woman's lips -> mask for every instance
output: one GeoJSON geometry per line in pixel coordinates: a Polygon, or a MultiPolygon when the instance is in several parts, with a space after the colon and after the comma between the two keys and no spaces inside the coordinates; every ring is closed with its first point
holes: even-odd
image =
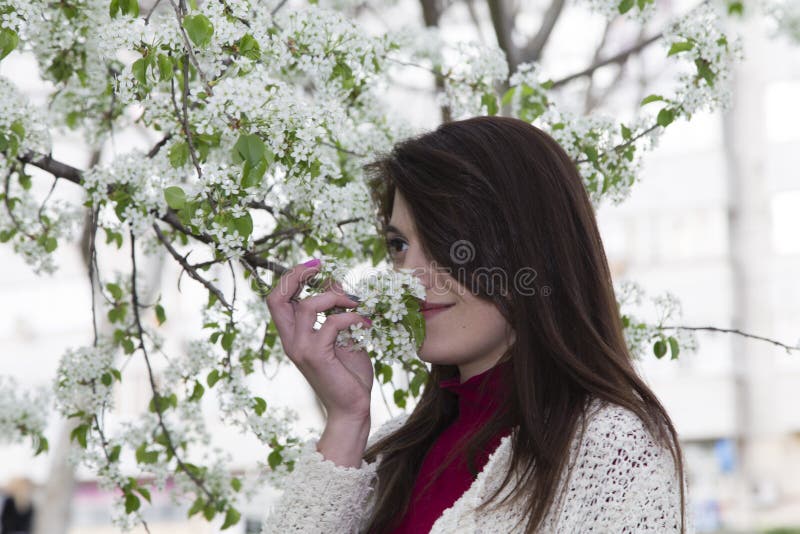
{"type": "Polygon", "coordinates": [[[428,319],[438,314],[451,308],[455,304],[450,304],[446,305],[430,305],[432,306],[427,308],[423,307],[421,310],[422,315],[427,319],[428,319]]]}

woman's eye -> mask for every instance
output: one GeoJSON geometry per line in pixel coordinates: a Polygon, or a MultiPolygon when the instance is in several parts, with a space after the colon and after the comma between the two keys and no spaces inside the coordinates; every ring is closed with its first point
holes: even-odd
{"type": "Polygon", "coordinates": [[[387,249],[392,256],[400,252],[402,252],[405,250],[401,250],[404,245],[407,246],[409,245],[403,240],[399,238],[393,238],[386,241],[387,245],[387,249]]]}

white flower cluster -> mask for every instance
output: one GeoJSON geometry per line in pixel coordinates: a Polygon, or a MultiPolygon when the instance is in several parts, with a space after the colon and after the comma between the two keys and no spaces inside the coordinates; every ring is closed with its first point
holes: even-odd
{"type": "Polygon", "coordinates": [[[643,4],[638,0],[634,1],[618,0],[580,0],[580,3],[584,5],[592,11],[601,15],[608,19],[612,19],[616,17],[620,16],[620,7],[625,5],[628,9],[625,14],[637,22],[644,23],[650,20],[656,11],[656,0],[648,0],[643,4]]]}
{"type": "Polygon", "coordinates": [[[220,414],[221,419],[230,425],[239,429],[242,433],[253,435],[264,443],[268,443],[273,438],[277,436],[288,436],[292,434],[292,423],[300,419],[295,411],[285,407],[269,406],[267,410],[260,414],[255,411],[253,402],[254,394],[247,385],[245,373],[240,366],[233,366],[230,371],[230,376],[220,381],[215,388],[219,402],[220,414]]]}
{"type": "Polygon", "coordinates": [[[512,91],[510,103],[511,115],[530,122],[547,111],[553,105],[548,96],[548,90],[539,78],[540,67],[537,62],[519,64],[517,70],[509,77],[509,84],[512,91]]]}
{"type": "Polygon", "coordinates": [[[639,284],[631,281],[623,281],[616,285],[615,291],[621,314],[625,317],[623,330],[628,348],[633,358],[638,360],[653,355],[653,342],[663,335],[671,336],[675,338],[682,354],[689,353],[695,351],[698,345],[695,333],[691,331],[683,330],[662,329],[661,327],[679,323],[682,316],[681,306],[679,300],[669,292],[650,298],[650,305],[656,309],[656,319],[651,321],[644,321],[639,318],[645,292],[639,284]]]}
{"type": "MultiPolygon", "coordinates": [[[[611,117],[596,115],[584,116],[551,108],[539,118],[539,125],[549,133],[567,152],[573,161],[577,162],[579,171],[592,201],[595,206],[607,199],[614,203],[619,203],[629,196],[631,188],[638,178],[641,161],[641,151],[652,149],[656,144],[661,131],[656,129],[637,139],[629,149],[632,156],[628,159],[624,146],[627,141],[622,136],[619,123],[611,117]],[[593,162],[587,153],[587,146],[596,151],[596,158],[593,162]]],[[[640,117],[630,127],[632,136],[647,129],[651,119],[640,117]]]]}
{"type": "Polygon", "coordinates": [[[505,80],[508,75],[508,65],[504,51],[497,46],[471,42],[459,41],[443,69],[445,93],[439,95],[440,104],[448,106],[454,119],[465,118],[477,115],[484,115],[488,113],[487,105],[481,101],[484,94],[494,95],[494,85],[505,80]]]}
{"type": "Polygon", "coordinates": [[[64,200],[52,201],[44,205],[33,194],[31,188],[31,177],[22,171],[22,166],[16,158],[33,153],[46,153],[50,151],[51,141],[48,129],[49,122],[39,108],[32,106],[11,81],[0,76],[0,148],[0,176],[6,178],[1,190],[7,197],[0,205],[0,241],[11,241],[15,251],[38,273],[53,273],[56,269],[56,264],[50,253],[56,247],[59,239],[71,236],[82,218],[82,209],[64,200]]]}
{"type": "Polygon", "coordinates": [[[690,118],[693,113],[703,110],[710,111],[727,108],[730,104],[731,98],[729,83],[731,76],[731,66],[734,62],[743,59],[741,38],[732,39],[724,33],[720,14],[715,6],[708,2],[704,2],[668,26],[664,32],[663,44],[666,50],[676,50],[675,46],[682,49],[674,54],[678,58],[687,60],[687,70],[678,76],[680,86],[675,96],[670,100],[676,105],[678,114],[690,118]],[[702,74],[702,79],[698,84],[696,80],[699,70],[702,74]]]}
{"type": "Polygon", "coordinates": [[[10,236],[14,251],[21,256],[36,274],[51,273],[55,272],[58,266],[50,250],[53,245],[72,238],[83,221],[83,211],[80,207],[62,199],[51,200],[43,207],[32,194],[18,185],[17,180],[20,174],[16,171],[9,175],[9,194],[15,199],[11,213],[4,204],[0,209],[0,232],[10,236]]]}
{"type": "Polygon", "coordinates": [[[334,257],[324,257],[318,277],[331,277],[339,282],[347,293],[354,294],[361,299],[354,311],[372,320],[371,327],[363,323],[352,325],[348,331],[341,331],[337,339],[337,344],[342,347],[352,341],[355,347],[368,352],[370,356],[386,363],[409,361],[415,359],[425,334],[424,319],[419,310],[420,301],[425,299],[425,289],[417,277],[411,274],[412,270],[368,269],[366,274],[354,278],[346,275],[348,268],[334,257]]]}
{"type": "Polygon", "coordinates": [[[795,41],[800,42],[800,1],[796,0],[762,0],[761,3],[765,12],[774,22],[778,34],[782,34],[795,41]]]}
{"type": "MultiPolygon", "coordinates": [[[[16,153],[22,155],[30,151],[45,153],[49,152],[51,147],[51,138],[48,130],[49,122],[41,109],[30,104],[27,98],[21,94],[12,81],[4,77],[0,76],[0,128],[1,135],[6,138],[14,136],[18,145],[16,153]],[[15,124],[21,126],[21,130],[15,124]]],[[[5,174],[10,165],[4,154],[5,148],[0,154],[0,173],[5,174]]]]}
{"type": "Polygon", "coordinates": [[[43,388],[35,389],[28,389],[22,388],[14,377],[0,376],[0,443],[5,444],[16,443],[29,436],[42,436],[46,425],[50,402],[49,396],[43,388]]]}
{"type": "Polygon", "coordinates": [[[99,344],[95,347],[91,346],[81,347],[77,349],[70,349],[62,356],[57,369],[54,389],[59,410],[64,417],[83,412],[84,417],[99,413],[104,409],[110,409],[113,405],[113,398],[112,393],[115,380],[113,366],[116,350],[105,344],[99,344]]]}
{"type": "Polygon", "coordinates": [[[504,51],[497,44],[485,44],[474,41],[458,41],[450,44],[437,32],[432,29],[418,30],[403,28],[392,37],[400,44],[406,57],[398,57],[400,64],[428,65],[431,70],[443,77],[444,91],[437,95],[437,101],[440,105],[449,107],[453,119],[465,118],[488,113],[487,105],[483,100],[484,94],[494,97],[496,84],[504,81],[508,75],[508,65],[504,51]]]}
{"type": "Polygon", "coordinates": [[[285,45],[281,51],[280,64],[288,64],[294,69],[307,75],[317,91],[330,92],[341,96],[351,82],[357,85],[373,76],[390,43],[385,37],[368,37],[352,20],[348,20],[342,13],[322,8],[279,11],[277,18],[282,29],[280,37],[285,45]]]}
{"type": "MultiPolygon", "coordinates": [[[[116,158],[107,166],[97,166],[83,173],[84,186],[94,206],[99,206],[105,203],[112,204],[116,209],[120,207],[121,222],[137,236],[141,236],[150,230],[156,216],[166,212],[167,206],[164,196],[164,189],[180,181],[178,172],[169,165],[164,150],[151,159],[145,154],[137,151],[124,154],[116,158]],[[119,197],[109,197],[109,187],[113,184],[117,190],[125,192],[119,197]]],[[[119,225],[109,218],[107,210],[101,220],[101,226],[112,228],[119,225]]]]}

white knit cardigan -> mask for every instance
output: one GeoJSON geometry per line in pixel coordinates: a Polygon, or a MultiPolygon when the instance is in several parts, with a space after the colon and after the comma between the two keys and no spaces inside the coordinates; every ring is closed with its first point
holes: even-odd
{"type": "MultiPolygon", "coordinates": [[[[640,419],[628,409],[595,400],[588,406],[586,431],[580,441],[577,432],[570,449],[570,461],[573,468],[569,481],[563,473],[559,488],[563,491],[561,500],[552,506],[539,532],[564,534],[585,533],[680,533],[680,492],[678,479],[670,452],[655,442],[640,419]]],[[[317,438],[306,441],[292,473],[287,476],[283,494],[264,522],[262,534],[308,533],[337,534],[363,532],[374,503],[373,491],[380,455],[372,465],[363,460],[360,468],[337,466],[316,450],[317,438]]],[[[493,534],[523,531],[516,521],[526,517],[519,504],[476,513],[475,508],[498,488],[505,474],[511,454],[510,436],[504,436],[470,487],[450,508],[446,509],[433,525],[430,534],[457,533],[493,534]]],[[[409,414],[402,414],[383,424],[369,437],[368,446],[402,426],[409,414]]],[[[694,531],[688,509],[688,493],[686,533],[694,531]]],[[[513,488],[513,481],[499,494],[500,499],[513,488]]]]}

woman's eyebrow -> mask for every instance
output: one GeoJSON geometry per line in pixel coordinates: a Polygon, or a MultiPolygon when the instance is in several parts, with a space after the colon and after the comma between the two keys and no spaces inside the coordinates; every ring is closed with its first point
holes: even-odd
{"type": "Polygon", "coordinates": [[[398,228],[391,224],[387,224],[384,228],[384,233],[386,234],[391,233],[395,233],[401,236],[404,236],[403,232],[398,229],[398,228]]]}

